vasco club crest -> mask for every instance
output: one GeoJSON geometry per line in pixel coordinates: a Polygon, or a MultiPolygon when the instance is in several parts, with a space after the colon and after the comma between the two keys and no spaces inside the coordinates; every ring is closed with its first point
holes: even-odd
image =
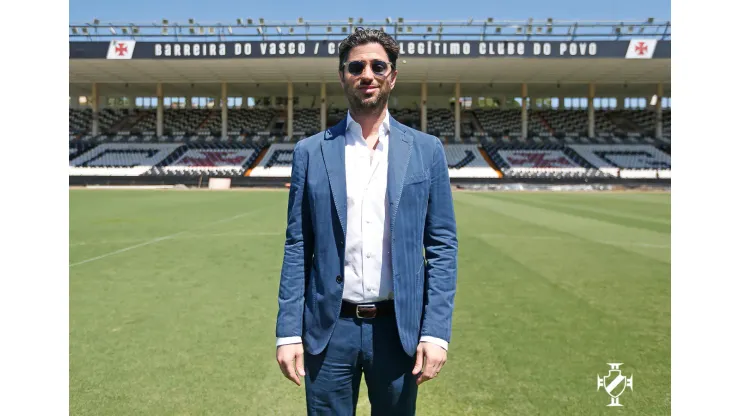
{"type": "Polygon", "coordinates": [[[611,366],[609,373],[602,378],[597,373],[597,391],[599,391],[601,387],[604,387],[606,391],[611,397],[611,403],[607,405],[608,407],[623,406],[619,402],[619,397],[628,386],[632,391],[633,387],[633,378],[631,374],[629,378],[623,376],[619,367],[622,363],[606,363],[611,366]]]}

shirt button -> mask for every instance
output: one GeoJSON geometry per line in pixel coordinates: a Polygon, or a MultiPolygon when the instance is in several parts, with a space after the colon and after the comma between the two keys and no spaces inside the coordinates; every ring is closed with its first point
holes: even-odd
{"type": "Polygon", "coordinates": [[[341,284],[343,279],[342,278],[341,274],[340,276],[339,274],[336,278],[336,282],[341,284]]]}
{"type": "Polygon", "coordinates": [[[372,254],[369,252],[366,254],[367,259],[368,258],[370,258],[372,254]]]}

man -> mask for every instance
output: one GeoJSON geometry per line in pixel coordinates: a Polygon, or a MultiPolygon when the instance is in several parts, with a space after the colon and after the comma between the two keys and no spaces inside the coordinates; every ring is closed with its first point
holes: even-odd
{"type": "Polygon", "coordinates": [[[339,45],[339,79],[350,107],[346,118],[332,128],[298,142],[294,148],[286,236],[278,302],[276,358],[285,377],[299,385],[304,376],[308,414],[353,414],[357,404],[360,379],[364,372],[373,415],[414,415],[418,385],[437,376],[446,361],[457,276],[457,234],[448,170],[443,146],[437,138],[404,126],[391,117],[386,106],[396,80],[399,48],[393,38],[381,31],[358,29],[339,45]]]}

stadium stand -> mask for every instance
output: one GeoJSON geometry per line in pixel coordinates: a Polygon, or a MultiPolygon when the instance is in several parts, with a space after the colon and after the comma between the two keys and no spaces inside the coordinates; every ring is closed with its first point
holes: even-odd
{"type": "Polygon", "coordinates": [[[251,173],[251,176],[259,177],[263,176],[268,177],[290,177],[292,168],[292,162],[293,144],[282,144],[274,144],[270,146],[261,162],[255,167],[251,173]]]}
{"type": "MultiPolygon", "coordinates": [[[[293,143],[272,144],[257,166],[253,166],[261,151],[272,142],[284,141],[270,132],[270,124],[279,116],[276,109],[229,109],[229,138],[219,139],[220,112],[206,109],[167,109],[164,114],[165,130],[168,135],[158,138],[154,135],[156,110],[136,109],[132,111],[100,111],[107,133],[94,137],[89,136],[91,112],[87,110],[70,110],[70,175],[221,176],[242,176],[251,169],[251,176],[289,177],[293,143]],[[116,125],[124,130],[115,131],[116,125]]],[[[587,121],[587,112],[580,110],[539,110],[530,112],[533,135],[525,140],[520,134],[521,114],[518,110],[475,110],[467,113],[477,119],[483,131],[474,131],[475,136],[464,136],[460,143],[447,143],[445,147],[451,178],[579,178],[583,177],[670,178],[670,139],[658,141],[640,132],[655,122],[655,116],[645,111],[627,110],[608,110],[596,112],[599,131],[598,137],[588,138],[582,130],[587,121]],[[622,125],[632,125],[634,136],[624,136],[622,125]]],[[[296,109],[294,122],[297,127],[292,142],[313,134],[320,129],[318,109],[296,109]]],[[[454,134],[450,110],[433,108],[430,112],[430,131],[436,131],[441,136],[454,134]]],[[[419,116],[418,109],[395,109],[392,114],[401,121],[413,126],[419,116]]],[[[666,110],[662,120],[665,130],[670,131],[670,110],[666,110]]],[[[335,117],[346,115],[346,109],[333,111],[335,117]]]]}
{"type": "Polygon", "coordinates": [[[655,178],[661,175],[666,178],[670,173],[670,156],[662,152],[653,146],[645,145],[572,145],[571,148],[579,154],[587,161],[601,171],[611,175],[626,178],[655,178]]]}
{"type": "Polygon", "coordinates": [[[138,176],[143,174],[159,163],[181,145],[175,144],[149,144],[107,143],[98,146],[76,157],[70,161],[69,174],[77,176],[138,176]]]}
{"type": "Polygon", "coordinates": [[[144,174],[146,175],[219,176],[242,176],[256,158],[259,150],[249,145],[190,145],[179,149],[167,158],[174,161],[165,160],[144,174]]]}
{"type": "MultiPolygon", "coordinates": [[[[487,183],[500,179],[574,180],[669,179],[671,166],[670,54],[669,24],[662,35],[648,35],[639,30],[603,40],[598,48],[589,46],[588,34],[618,33],[612,22],[596,22],[575,32],[570,24],[543,23],[553,34],[538,33],[536,41],[510,27],[500,27],[493,39],[486,32],[452,37],[441,26],[434,47],[417,32],[398,33],[403,53],[411,58],[398,60],[399,78],[388,106],[392,116],[401,123],[438,137],[444,146],[451,179],[487,183]],[[502,40],[518,39],[516,49],[505,48],[502,40]],[[559,55],[557,59],[544,59],[543,54],[559,55]],[[583,42],[561,40],[565,35],[583,42]],[[432,76],[431,67],[439,68],[439,74],[432,76]]],[[[102,39],[88,24],[86,36],[71,28],[70,57],[69,176],[146,176],[150,182],[162,178],[225,177],[290,178],[294,143],[342,121],[348,110],[340,87],[324,71],[336,71],[336,43],[346,35],[341,25],[329,23],[336,31],[309,34],[295,42],[267,32],[259,42],[240,32],[247,27],[230,26],[229,35],[215,43],[192,33],[184,38],[161,33],[161,28],[141,24],[138,29],[168,39],[165,45],[144,38],[125,40],[115,33],[102,39]],[[278,58],[295,59],[296,66],[278,58]]],[[[457,31],[478,30],[473,26],[444,23],[457,31]]]]}
{"type": "Polygon", "coordinates": [[[447,160],[449,171],[450,178],[495,178],[499,177],[498,173],[482,158],[479,146],[462,144],[451,144],[445,146],[445,153],[447,160]]]}

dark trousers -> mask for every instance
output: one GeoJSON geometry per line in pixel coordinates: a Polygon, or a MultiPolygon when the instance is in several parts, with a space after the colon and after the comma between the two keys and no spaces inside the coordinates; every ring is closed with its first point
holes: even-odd
{"type": "Polygon", "coordinates": [[[317,355],[305,354],[305,381],[307,408],[308,415],[355,415],[361,378],[364,372],[372,415],[414,415],[417,393],[416,377],[411,373],[415,357],[410,357],[403,351],[397,330],[394,316],[385,316],[372,319],[348,318],[339,318],[331,339],[323,352],[317,355]]]}

